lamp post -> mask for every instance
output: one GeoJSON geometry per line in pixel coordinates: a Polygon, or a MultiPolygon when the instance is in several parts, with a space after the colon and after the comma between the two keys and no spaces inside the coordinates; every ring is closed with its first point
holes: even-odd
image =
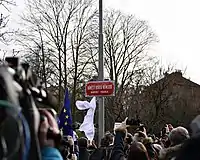
{"type": "MultiPolygon", "coordinates": [[[[99,0],[99,70],[98,77],[99,81],[103,81],[104,79],[104,64],[103,47],[103,5],[102,0],[99,0]]],[[[101,140],[101,139],[104,135],[105,130],[104,123],[105,119],[104,121],[104,112],[105,114],[104,107],[104,97],[99,97],[99,105],[98,120],[99,132],[98,130],[99,145],[101,140]]]]}

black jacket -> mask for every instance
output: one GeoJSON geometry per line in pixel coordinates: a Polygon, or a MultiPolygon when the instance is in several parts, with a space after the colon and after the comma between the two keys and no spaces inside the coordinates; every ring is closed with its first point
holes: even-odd
{"type": "Polygon", "coordinates": [[[116,134],[114,144],[112,151],[111,158],[111,160],[125,160],[126,158],[125,159],[124,147],[124,143],[125,133],[121,132],[116,132],[116,134]]]}
{"type": "Polygon", "coordinates": [[[114,146],[110,146],[108,147],[101,147],[95,150],[91,155],[89,159],[90,160],[110,160],[111,159],[111,155],[113,147],[114,146]]]}
{"type": "Polygon", "coordinates": [[[89,160],[89,151],[85,148],[79,148],[79,160],[89,160]]]}

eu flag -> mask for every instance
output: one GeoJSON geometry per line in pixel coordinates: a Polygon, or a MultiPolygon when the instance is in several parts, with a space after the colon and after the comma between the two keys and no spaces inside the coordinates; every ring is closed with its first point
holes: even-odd
{"type": "Polygon", "coordinates": [[[59,119],[59,129],[62,130],[63,134],[63,135],[67,136],[68,135],[73,137],[72,123],[72,119],[71,110],[69,96],[68,89],[66,89],[64,103],[64,105],[60,114],[59,119]]]}

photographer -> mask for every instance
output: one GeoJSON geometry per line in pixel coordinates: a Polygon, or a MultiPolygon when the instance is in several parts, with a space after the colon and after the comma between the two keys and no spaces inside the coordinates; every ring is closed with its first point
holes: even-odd
{"type": "Polygon", "coordinates": [[[61,137],[58,128],[54,115],[45,109],[41,109],[36,106],[37,102],[41,102],[41,104],[45,104],[48,106],[55,106],[52,102],[53,96],[49,95],[46,91],[42,89],[42,85],[39,82],[36,75],[33,74],[28,64],[20,64],[18,58],[9,57],[6,62],[0,65],[0,107],[1,111],[0,118],[1,129],[0,134],[0,159],[6,159],[10,160],[14,159],[31,160],[63,160],[60,153],[56,148],[57,147],[61,137]]]}

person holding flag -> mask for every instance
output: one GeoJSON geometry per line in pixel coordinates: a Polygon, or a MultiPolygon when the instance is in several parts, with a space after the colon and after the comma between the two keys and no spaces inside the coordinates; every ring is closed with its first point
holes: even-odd
{"type": "Polygon", "coordinates": [[[73,137],[72,121],[71,109],[70,104],[69,94],[68,89],[66,89],[64,101],[64,105],[59,116],[59,128],[62,132],[64,137],[65,136],[69,136],[73,137]]]}
{"type": "Polygon", "coordinates": [[[72,121],[72,117],[70,103],[69,94],[68,89],[66,89],[64,101],[64,105],[59,116],[58,122],[59,128],[60,129],[62,134],[64,138],[68,138],[66,139],[70,145],[70,156],[74,155],[74,143],[73,139],[74,135],[73,134],[72,121]]]}

